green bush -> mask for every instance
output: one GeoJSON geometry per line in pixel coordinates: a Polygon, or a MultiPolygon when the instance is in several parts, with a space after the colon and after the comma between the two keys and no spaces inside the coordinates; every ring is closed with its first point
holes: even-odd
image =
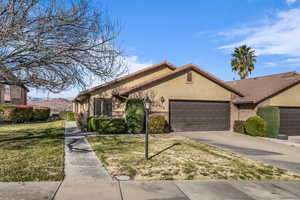
{"type": "Polygon", "coordinates": [[[151,134],[157,134],[164,133],[166,128],[166,121],[164,116],[162,115],[152,115],[154,116],[150,116],[149,121],[149,130],[151,134]]]}
{"type": "Polygon", "coordinates": [[[75,121],[75,116],[74,112],[68,112],[67,115],[67,121],[75,121]]]}
{"type": "Polygon", "coordinates": [[[92,117],[88,119],[88,126],[87,124],[88,131],[92,131],[90,132],[94,131],[97,131],[100,118],[92,117]]]}
{"type": "Polygon", "coordinates": [[[126,102],[125,112],[125,116],[129,133],[138,134],[143,132],[144,130],[145,113],[143,101],[142,99],[128,99],[126,102]]]}
{"type": "Polygon", "coordinates": [[[32,106],[22,105],[18,105],[11,111],[8,119],[10,120],[8,121],[12,121],[16,123],[28,122],[32,120],[33,116],[33,108],[32,106]]]}
{"type": "Polygon", "coordinates": [[[266,130],[267,124],[265,120],[258,116],[255,116],[251,117],[246,120],[245,127],[246,133],[252,136],[265,136],[266,134],[266,130]]]}
{"type": "Polygon", "coordinates": [[[49,118],[50,114],[50,108],[48,107],[34,107],[33,110],[33,120],[45,120],[49,118]]]}
{"type": "Polygon", "coordinates": [[[262,107],[258,108],[257,113],[257,115],[264,119],[267,123],[266,136],[269,137],[273,138],[277,138],[278,136],[280,125],[280,111],[278,107],[266,106],[268,107],[262,107]]]}
{"type": "Polygon", "coordinates": [[[234,132],[240,133],[244,134],[245,132],[245,121],[240,120],[236,120],[235,122],[234,120],[234,124],[233,128],[234,132]]]}
{"type": "Polygon", "coordinates": [[[118,134],[125,133],[127,132],[127,128],[125,120],[121,118],[98,118],[98,120],[96,120],[97,124],[97,132],[101,133],[102,134],[118,134]]]}

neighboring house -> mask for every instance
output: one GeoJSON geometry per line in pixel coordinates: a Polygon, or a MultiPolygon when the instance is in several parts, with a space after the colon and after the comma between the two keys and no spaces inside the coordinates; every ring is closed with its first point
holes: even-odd
{"type": "Polygon", "coordinates": [[[243,93],[246,96],[237,98],[232,101],[236,106],[237,110],[233,112],[238,113],[237,119],[241,120],[245,120],[249,117],[255,115],[258,107],[267,106],[274,106],[279,107],[280,111],[280,134],[290,135],[291,136],[296,135],[300,135],[300,74],[293,72],[289,72],[285,73],[277,74],[266,76],[252,78],[236,81],[227,82],[227,84],[243,93]]]}
{"type": "Polygon", "coordinates": [[[0,84],[0,104],[8,104],[19,105],[26,104],[27,102],[27,92],[29,91],[25,86],[9,85],[0,84]]]}
{"type": "MultiPolygon", "coordinates": [[[[267,105],[280,106],[283,124],[285,120],[290,120],[290,117],[285,117],[286,113],[300,113],[300,95],[296,99],[295,94],[300,92],[300,84],[298,87],[298,74],[292,73],[281,74],[286,76],[276,75],[270,76],[231,82],[225,82],[194,65],[190,64],[177,68],[173,65],[167,62],[160,63],[112,81],[85,91],[80,92],[73,102],[73,110],[78,113],[80,112],[90,116],[96,115],[101,116],[114,116],[119,117],[124,115],[124,103],[127,98],[145,98],[147,95],[153,101],[152,114],[161,114],[165,116],[170,126],[172,131],[210,131],[231,130],[235,120],[244,120],[255,114],[257,107],[267,105]],[[274,77],[274,83],[269,83],[268,77],[274,77]],[[298,107],[293,109],[282,108],[287,106],[298,107]],[[286,101],[287,97],[291,101],[286,101]],[[265,81],[258,83],[261,80],[265,81]],[[245,83],[249,81],[252,83],[245,83]]],[[[285,124],[280,130],[289,135],[295,134],[289,128],[286,132],[285,124]]]]}

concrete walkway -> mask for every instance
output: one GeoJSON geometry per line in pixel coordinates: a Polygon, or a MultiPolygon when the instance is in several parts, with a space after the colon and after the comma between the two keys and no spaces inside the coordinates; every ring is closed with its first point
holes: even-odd
{"type": "MultiPolygon", "coordinates": [[[[85,194],[89,194],[89,199],[98,199],[99,195],[103,195],[102,191],[107,191],[106,188],[112,189],[113,182],[112,185],[106,183],[112,182],[112,178],[110,176],[104,168],[94,152],[91,147],[84,135],[76,128],[75,122],[66,122],[65,125],[65,178],[57,194],[55,199],[59,200],[60,199],[64,200],[71,199],[73,200],[78,199],[87,199],[85,194]]],[[[119,193],[118,189],[117,187],[115,192],[119,193]]]]}
{"type": "Polygon", "coordinates": [[[249,158],[255,160],[262,162],[285,169],[292,171],[300,175],[300,147],[293,145],[289,145],[277,142],[267,139],[240,134],[228,131],[218,131],[214,132],[213,131],[209,132],[189,132],[175,133],[178,135],[184,136],[195,140],[200,142],[205,143],[219,147],[232,152],[240,154],[249,158]]]}
{"type": "Polygon", "coordinates": [[[296,200],[300,200],[300,182],[260,182],[238,181],[146,181],[129,181],[119,182],[112,179],[103,167],[85,138],[80,132],[76,131],[74,123],[67,122],[66,127],[65,152],[66,150],[65,160],[65,169],[66,177],[56,196],[55,200],[80,200],[84,199],[93,200],[180,200],[234,200],[258,200],[262,199],[271,200],[279,200],[283,199],[296,200]]]}

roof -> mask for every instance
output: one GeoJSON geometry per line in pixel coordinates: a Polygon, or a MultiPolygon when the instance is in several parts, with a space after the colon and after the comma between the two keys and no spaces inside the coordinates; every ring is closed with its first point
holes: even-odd
{"type": "Polygon", "coordinates": [[[259,77],[227,82],[230,86],[240,91],[245,95],[244,97],[235,99],[233,102],[237,104],[245,104],[250,103],[257,104],[271,97],[276,95],[293,86],[300,83],[300,74],[293,72],[286,72],[288,73],[283,73],[264,76],[259,77]]]}
{"type": "MultiPolygon", "coordinates": [[[[10,78],[11,79],[15,79],[13,80],[17,83],[18,81],[17,82],[17,77],[11,72],[7,72],[6,71],[5,76],[10,78]]],[[[29,90],[24,84],[9,84],[12,85],[16,85],[23,88],[28,92],[29,92],[29,90]]],[[[4,80],[5,82],[5,77],[0,77],[0,80],[4,80]]]]}
{"type": "Polygon", "coordinates": [[[186,65],[181,67],[177,69],[172,72],[158,77],[150,81],[144,82],[133,87],[128,89],[123,90],[119,92],[119,95],[123,96],[124,95],[125,96],[129,94],[137,91],[152,84],[154,84],[161,81],[171,77],[185,71],[192,70],[200,74],[210,80],[214,82],[224,88],[242,97],[243,96],[244,96],[241,92],[227,84],[223,81],[214,76],[206,71],[200,68],[193,64],[188,64],[186,65]]]}
{"type": "Polygon", "coordinates": [[[166,67],[172,70],[176,70],[176,66],[172,64],[167,61],[163,61],[163,62],[156,64],[135,72],[119,78],[103,84],[92,88],[87,90],[81,91],[77,97],[75,99],[81,96],[87,95],[100,89],[102,89],[110,86],[117,83],[128,80],[128,79],[133,78],[144,73],[145,73],[158,69],[162,67],[166,67]]]}

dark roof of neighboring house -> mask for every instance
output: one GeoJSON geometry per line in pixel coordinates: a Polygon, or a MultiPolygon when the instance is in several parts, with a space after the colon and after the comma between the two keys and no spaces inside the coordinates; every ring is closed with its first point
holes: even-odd
{"type": "Polygon", "coordinates": [[[90,93],[106,87],[108,87],[114,84],[119,83],[123,81],[125,81],[131,78],[133,78],[140,75],[144,73],[150,72],[150,71],[158,69],[161,67],[167,67],[172,70],[176,70],[176,66],[166,61],[159,63],[143,69],[127,75],[117,79],[111,81],[98,86],[92,88],[87,90],[81,91],[77,97],[75,99],[81,96],[87,95],[90,93]]]}
{"type": "Polygon", "coordinates": [[[299,83],[300,83],[300,74],[293,72],[286,72],[288,73],[283,73],[259,77],[227,82],[230,86],[240,91],[245,95],[244,97],[235,99],[233,103],[240,104],[257,104],[284,91],[289,88],[299,83]]]}
{"type": "Polygon", "coordinates": [[[202,69],[201,69],[195,65],[191,64],[187,64],[187,65],[181,67],[172,72],[158,77],[150,81],[147,81],[143,83],[137,85],[131,88],[127,89],[125,89],[119,92],[119,95],[123,96],[124,95],[125,96],[129,94],[137,91],[152,84],[162,81],[180,73],[188,70],[192,70],[200,74],[210,80],[214,82],[224,88],[242,97],[243,96],[244,96],[241,92],[237,90],[211,74],[202,69]]]}

